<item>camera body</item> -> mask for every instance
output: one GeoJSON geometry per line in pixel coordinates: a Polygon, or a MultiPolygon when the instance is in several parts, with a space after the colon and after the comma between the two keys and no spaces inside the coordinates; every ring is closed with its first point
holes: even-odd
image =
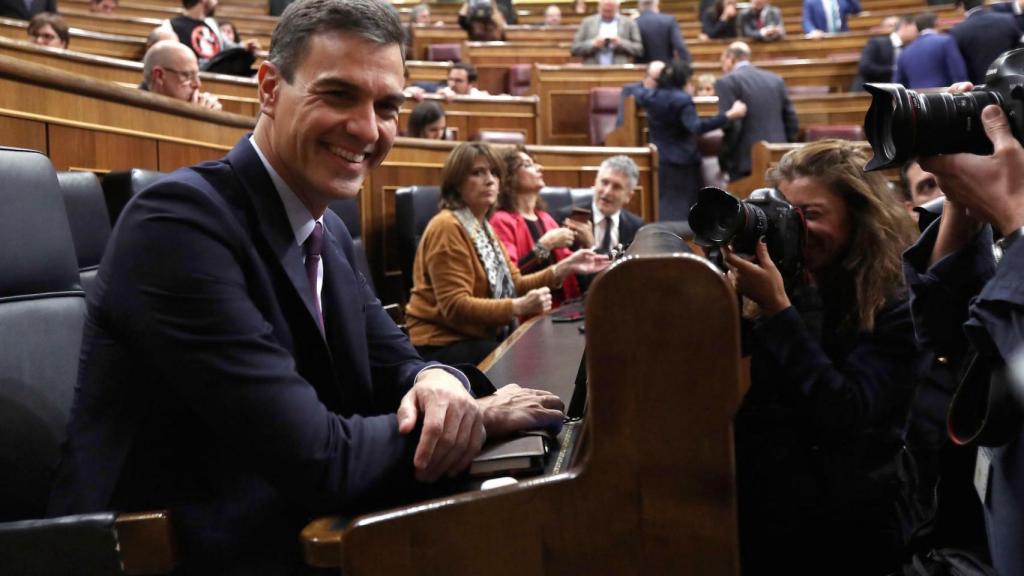
{"type": "Polygon", "coordinates": [[[942,93],[921,94],[897,84],[865,84],[865,88],[872,96],[872,102],[865,118],[864,130],[875,154],[865,167],[868,171],[899,166],[914,157],[963,152],[985,155],[992,153],[992,145],[985,134],[980,113],[986,105],[999,105],[1007,115],[1013,133],[1018,140],[1024,141],[1024,47],[1005,52],[995,60],[987,71],[985,83],[970,92],[960,94],[942,93]]]}
{"type": "Polygon", "coordinates": [[[736,253],[754,256],[757,243],[761,237],[765,238],[770,257],[787,281],[798,277],[802,271],[806,229],[803,213],[787,201],[776,188],[763,188],[755,190],[745,199],[740,199],[719,188],[705,187],[698,192],[698,200],[690,210],[689,222],[697,244],[706,247],[719,247],[730,244],[736,253]]]}

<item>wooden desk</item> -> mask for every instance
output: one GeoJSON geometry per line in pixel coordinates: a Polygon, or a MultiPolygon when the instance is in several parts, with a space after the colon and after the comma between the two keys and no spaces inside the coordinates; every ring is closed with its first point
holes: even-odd
{"type": "MultiPolygon", "coordinates": [[[[358,518],[343,530],[324,530],[332,521],[311,524],[303,534],[308,560],[321,565],[341,557],[345,575],[380,574],[516,575],[531,574],[680,574],[735,575],[739,573],[731,420],[740,399],[739,319],[734,293],[721,274],[702,258],[685,253],[681,239],[650,250],[632,250],[593,283],[585,310],[589,406],[582,433],[580,455],[567,471],[484,492],[476,491],[358,518]],[[644,286],[644,298],[634,297],[638,286],[644,286]],[[325,554],[309,554],[313,544],[325,554]]],[[[536,364],[563,344],[545,341],[547,319],[535,322],[504,356],[526,346],[531,351],[510,362],[513,377],[521,370],[533,377],[536,364]]],[[[643,230],[634,245],[646,242],[643,230]]]]}
{"type": "MultiPolygon", "coordinates": [[[[71,28],[70,33],[70,45],[73,49],[91,54],[131,60],[141,60],[145,47],[145,39],[132,36],[126,36],[103,33],[71,28]]],[[[5,18],[0,18],[0,36],[17,40],[27,40],[27,21],[5,18]]]]}
{"type": "MultiPolygon", "coordinates": [[[[444,107],[448,126],[458,135],[457,140],[468,140],[481,131],[496,131],[515,132],[523,135],[527,144],[537,144],[539,129],[539,100],[536,96],[524,97],[502,96],[483,96],[479,97],[457,96],[451,102],[436,96],[429,95],[425,98],[439,103],[444,107]]],[[[410,100],[403,105],[400,115],[400,126],[404,131],[407,127],[409,115],[417,102],[410,100]]]]}

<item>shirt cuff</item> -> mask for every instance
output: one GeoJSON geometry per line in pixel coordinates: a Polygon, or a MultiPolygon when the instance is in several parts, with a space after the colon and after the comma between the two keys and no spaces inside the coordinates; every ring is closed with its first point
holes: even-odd
{"type": "Polygon", "coordinates": [[[448,373],[457,379],[472,396],[474,394],[468,377],[461,371],[453,367],[446,365],[437,363],[433,363],[426,366],[419,371],[414,379],[414,383],[423,372],[434,369],[439,369],[448,373]]]}

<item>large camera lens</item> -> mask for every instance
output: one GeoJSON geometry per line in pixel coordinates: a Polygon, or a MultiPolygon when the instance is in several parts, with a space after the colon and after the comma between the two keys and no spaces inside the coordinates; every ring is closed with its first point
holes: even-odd
{"type": "Polygon", "coordinates": [[[699,190],[697,201],[691,209],[689,215],[689,224],[695,235],[695,241],[701,246],[724,246],[736,239],[735,250],[746,253],[752,253],[757,240],[767,232],[767,219],[763,210],[756,206],[744,202],[725,191],[714,187],[706,187],[699,190]]]}
{"type": "Polygon", "coordinates": [[[863,128],[875,154],[865,167],[868,171],[899,166],[911,158],[946,153],[968,152],[978,154],[990,154],[993,148],[984,131],[980,116],[982,109],[989,104],[1001,104],[1001,99],[996,91],[978,90],[961,94],[940,93],[921,94],[897,84],[869,84],[864,85],[873,98],[863,128]]]}

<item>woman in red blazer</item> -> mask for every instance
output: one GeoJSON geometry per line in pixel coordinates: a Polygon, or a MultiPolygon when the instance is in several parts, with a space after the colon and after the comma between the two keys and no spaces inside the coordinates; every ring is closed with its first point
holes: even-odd
{"type": "MultiPolygon", "coordinates": [[[[490,218],[491,227],[506,248],[510,260],[516,263],[523,274],[539,271],[571,255],[570,247],[575,243],[581,247],[590,247],[593,243],[592,224],[567,220],[565,227],[560,227],[545,210],[544,202],[539,196],[540,190],[545,186],[542,166],[535,162],[522,146],[506,149],[500,156],[505,168],[505,177],[502,181],[497,202],[498,208],[490,218]]],[[[569,275],[560,288],[552,292],[552,306],[557,307],[560,302],[581,296],[579,283],[574,275],[569,275]]]]}

